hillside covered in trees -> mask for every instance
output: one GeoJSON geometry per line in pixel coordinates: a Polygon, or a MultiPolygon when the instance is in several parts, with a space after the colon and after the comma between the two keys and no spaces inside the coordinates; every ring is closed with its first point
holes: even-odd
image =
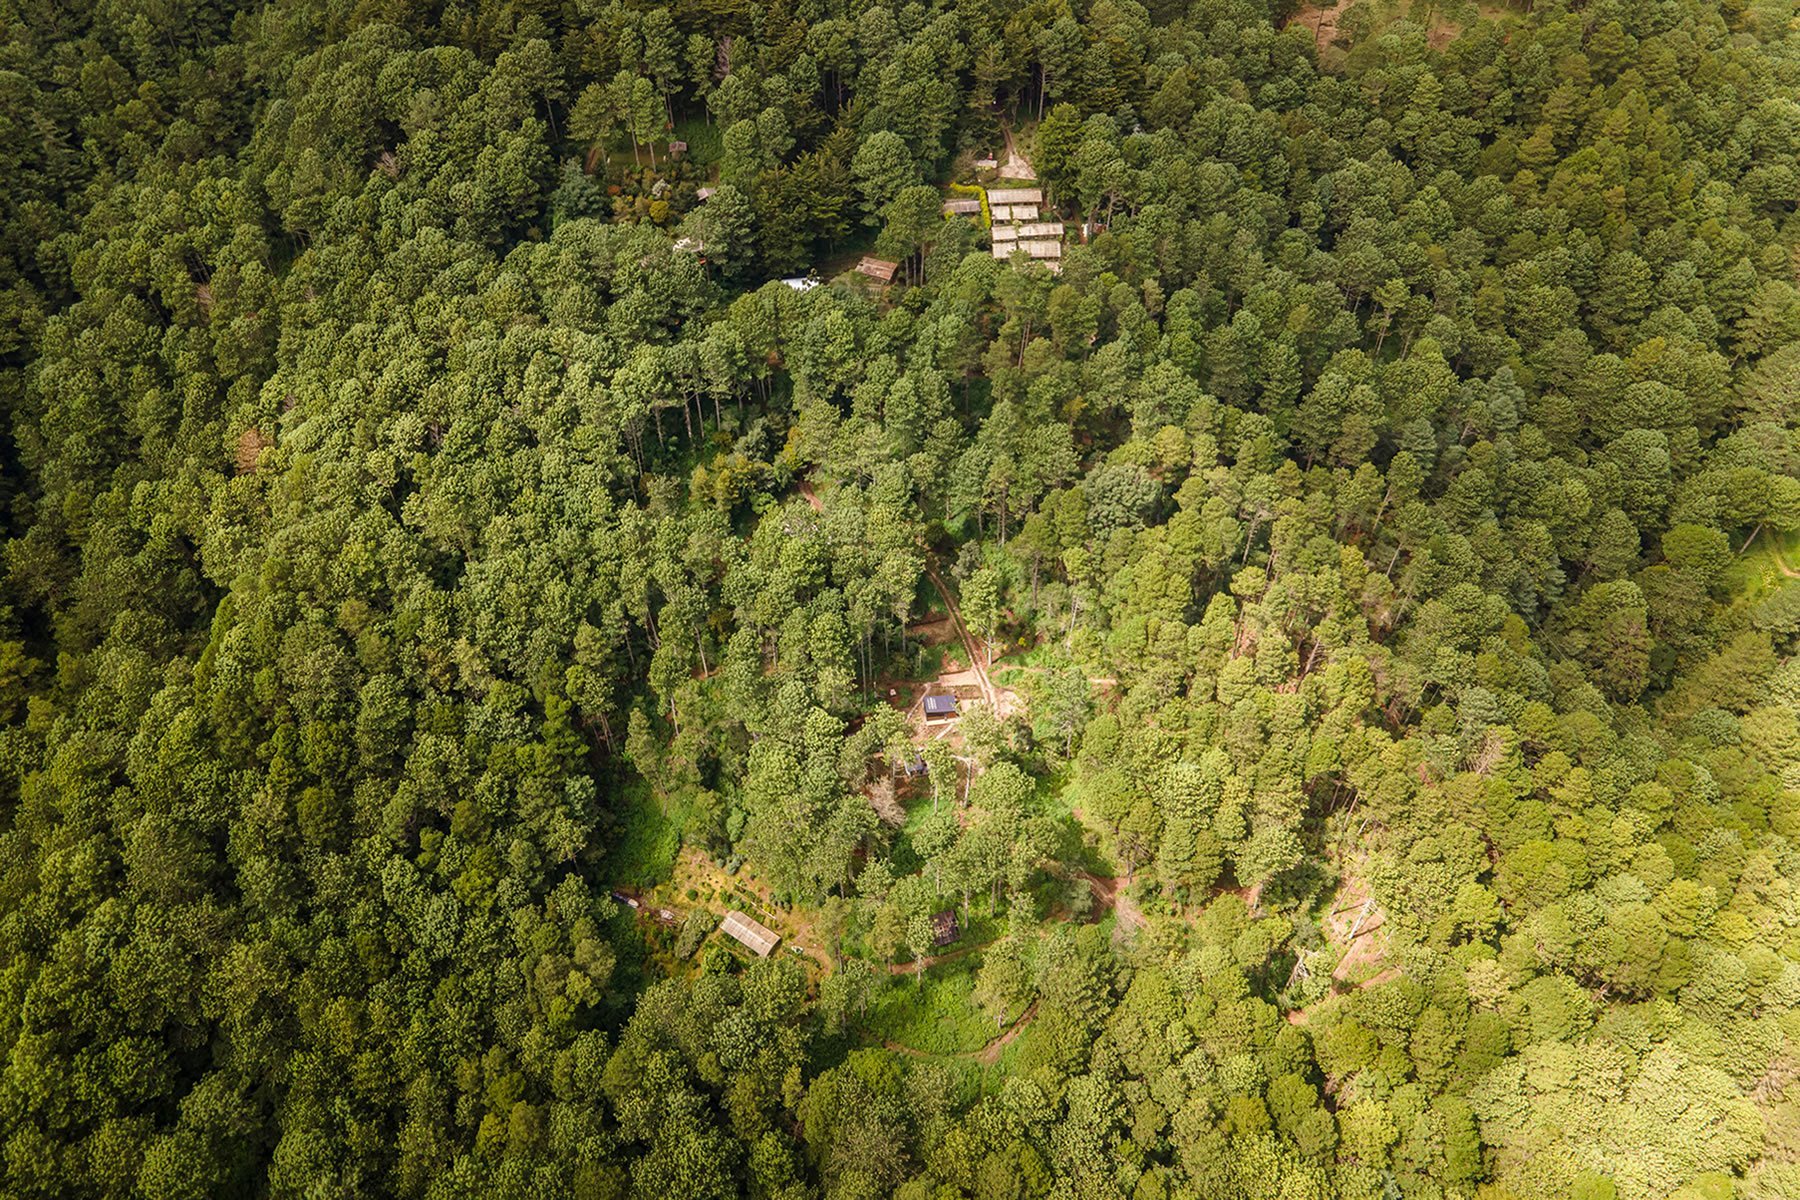
{"type": "Polygon", "coordinates": [[[0,0],[0,1198],[1223,1200],[1779,1200],[1800,1195],[1800,658],[1800,26],[1783,0],[1291,6],[1284,0],[767,0],[0,0]],[[1066,236],[1054,266],[995,253],[992,205],[945,211],[1018,158],[1066,236]],[[762,959],[712,929],[725,908],[753,908],[785,941],[762,959]],[[930,729],[916,706],[928,688],[964,697],[961,715],[930,729]],[[896,264],[891,282],[849,269],[865,255],[896,264]]]}

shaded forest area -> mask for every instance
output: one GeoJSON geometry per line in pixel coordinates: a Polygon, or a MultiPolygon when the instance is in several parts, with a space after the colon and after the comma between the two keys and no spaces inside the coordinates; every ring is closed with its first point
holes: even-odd
{"type": "Polygon", "coordinates": [[[0,2],[0,500],[6,524],[0,659],[0,1196],[638,1198],[1774,1200],[1800,1191],[1800,587],[1800,35],[1783,3],[1607,0],[1516,9],[1354,4],[1322,17],[1256,1],[561,1],[0,2]],[[696,918],[673,955],[611,889],[679,841],[808,919],[828,961],[734,956],[696,918]],[[943,658],[916,630],[939,605],[934,570],[1022,705],[969,711],[886,821],[869,799],[914,747],[884,689],[943,658]],[[992,257],[983,219],[942,215],[942,183],[1013,136],[1074,237],[1057,272],[992,257]],[[898,284],[779,282],[864,249],[907,264],[898,284]],[[1380,912],[1381,968],[1350,970],[1337,912],[1380,912]],[[971,952],[926,974],[934,914],[957,911],[971,952]]]}

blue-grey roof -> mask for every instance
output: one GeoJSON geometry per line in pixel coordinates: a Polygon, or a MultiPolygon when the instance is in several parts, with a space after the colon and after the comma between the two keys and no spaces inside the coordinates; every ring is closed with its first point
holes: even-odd
{"type": "Polygon", "coordinates": [[[939,714],[956,713],[958,702],[956,696],[944,695],[942,696],[927,696],[924,701],[924,711],[928,714],[939,714]]]}

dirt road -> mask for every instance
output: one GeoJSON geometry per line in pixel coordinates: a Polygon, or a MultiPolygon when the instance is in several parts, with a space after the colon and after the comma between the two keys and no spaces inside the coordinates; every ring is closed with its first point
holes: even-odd
{"type": "MultiPolygon", "coordinates": [[[[953,961],[966,955],[986,949],[996,943],[994,939],[986,943],[961,947],[943,954],[929,957],[922,960],[923,967],[928,968],[946,962],[953,961]]],[[[894,976],[903,976],[915,974],[919,969],[918,961],[888,964],[888,972],[894,976]]]]}
{"type": "Polygon", "coordinates": [[[1015,145],[1010,126],[1003,123],[1002,128],[1006,154],[1004,161],[1000,165],[1000,174],[1003,178],[1013,180],[1037,180],[1037,175],[1031,165],[1018,151],[1015,145]]]}
{"type": "Polygon", "coordinates": [[[1006,1031],[979,1050],[940,1055],[910,1047],[893,1041],[884,1041],[883,1046],[888,1050],[917,1058],[949,1058],[969,1060],[983,1066],[992,1066],[998,1062],[1005,1047],[1017,1038],[1038,1013],[1038,1002],[1034,1000],[1006,1031]]]}
{"type": "Polygon", "coordinates": [[[1003,703],[1003,693],[994,686],[977,642],[968,631],[952,592],[944,582],[928,557],[925,561],[925,570],[945,601],[946,609],[970,662],[984,700],[997,717],[1003,720],[1009,715],[1010,706],[1003,703]]]}
{"type": "Polygon", "coordinates": [[[1084,871],[1080,876],[1089,883],[1102,909],[1113,909],[1116,913],[1120,924],[1128,929],[1135,930],[1145,928],[1148,923],[1142,913],[1123,891],[1125,881],[1115,878],[1100,877],[1084,871]]]}

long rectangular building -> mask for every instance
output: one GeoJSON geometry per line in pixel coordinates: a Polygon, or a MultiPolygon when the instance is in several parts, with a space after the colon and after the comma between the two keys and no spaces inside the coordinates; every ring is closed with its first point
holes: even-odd
{"type": "Polygon", "coordinates": [[[1037,206],[1042,204],[1043,198],[1041,188],[1027,188],[989,189],[987,194],[990,205],[1007,205],[1020,204],[1037,206]]]}
{"type": "Polygon", "coordinates": [[[720,925],[720,929],[746,946],[760,957],[767,957],[779,943],[780,936],[738,910],[731,910],[726,913],[720,925]]]}

